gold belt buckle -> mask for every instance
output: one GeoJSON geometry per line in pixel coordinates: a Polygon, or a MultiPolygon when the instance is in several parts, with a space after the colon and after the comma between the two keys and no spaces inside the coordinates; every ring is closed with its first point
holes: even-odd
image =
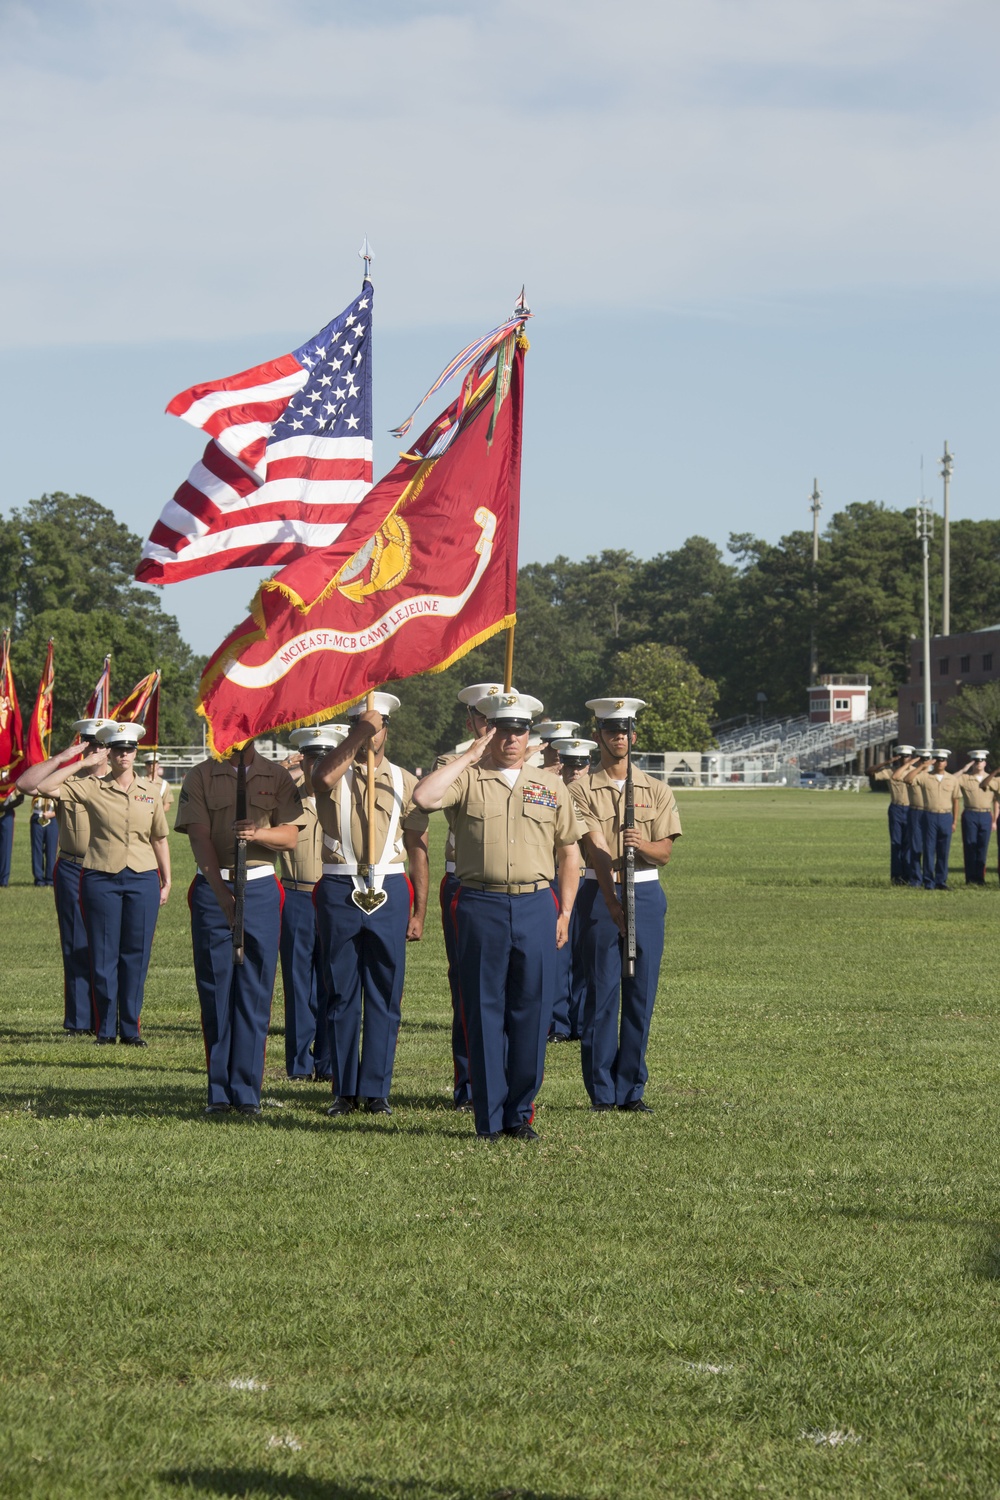
{"type": "Polygon", "coordinates": [[[362,878],[367,879],[371,872],[371,865],[367,862],[359,862],[357,867],[358,875],[362,878]]]}

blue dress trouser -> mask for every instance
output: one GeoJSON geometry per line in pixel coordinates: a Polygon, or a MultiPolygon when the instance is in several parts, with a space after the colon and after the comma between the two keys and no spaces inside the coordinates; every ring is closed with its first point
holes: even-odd
{"type": "Polygon", "coordinates": [[[642,881],[635,886],[637,952],[635,974],[631,979],[624,973],[623,942],[596,880],[586,879],[578,900],[587,976],[581,1055],[584,1084],[593,1104],[622,1106],[641,1098],[648,1076],[645,1057],[664,944],[664,919],[668,903],[659,881],[642,881]]]}
{"type": "Polygon", "coordinates": [[[468,1048],[462,1015],[457,953],[457,939],[455,905],[460,887],[454,873],[446,872],[439,887],[443,934],[448,965],[448,978],[452,1007],[451,1039],[453,1063],[453,1097],[455,1106],[471,1102],[471,1088],[469,1076],[468,1048]]]}
{"type": "Polygon", "coordinates": [[[32,872],[35,886],[44,885],[51,886],[54,882],[54,871],[58,847],[58,826],[55,818],[44,820],[32,815],[30,821],[30,837],[32,872]]]}
{"type": "Polygon", "coordinates": [[[477,1135],[492,1135],[503,1129],[514,1130],[533,1119],[535,1098],[541,1086],[555,980],[556,953],[556,904],[549,886],[541,890],[513,896],[461,888],[456,906],[458,959],[463,1013],[468,1041],[472,1097],[477,1135]]]}
{"type": "Polygon", "coordinates": [[[189,890],[195,970],[207,1063],[209,1104],[259,1107],[271,1006],[278,957],[282,891],[276,878],[247,880],[244,913],[244,964],[233,965],[231,930],[208,881],[199,872],[189,890]]]}
{"type": "MultiPolygon", "coordinates": [[[[581,1038],[583,1006],[586,990],[586,974],[581,945],[581,930],[577,907],[575,903],[570,919],[568,942],[557,953],[557,979],[549,1035],[577,1040],[581,1038]]],[[[558,900],[558,888],[554,884],[553,888],[558,900]]]]}
{"type": "Polygon", "coordinates": [[[98,1037],[131,1039],[139,1036],[144,987],[159,908],[160,884],[157,871],[135,872],[127,868],[115,874],[84,869],[81,882],[81,903],[89,945],[93,994],[98,1037]]]}
{"type": "Polygon", "coordinates": [[[281,919],[280,958],[284,993],[285,1059],[288,1076],[294,1078],[310,1078],[314,1070],[322,1077],[331,1073],[326,1017],[325,984],[313,892],[286,889],[281,919]]]}
{"type": "Polygon", "coordinates": [[[985,874],[992,828],[992,819],[989,811],[965,809],[962,814],[961,823],[966,884],[985,884],[985,874]]]}
{"type": "Polygon", "coordinates": [[[0,887],[5,887],[9,884],[14,828],[15,813],[13,809],[5,811],[0,806],[0,887]]]}
{"type": "Polygon", "coordinates": [[[315,900],[325,975],[333,1096],[348,1098],[388,1098],[400,1021],[406,957],[406,933],[410,912],[410,887],[403,873],[386,875],[383,888],[388,899],[376,910],[367,914],[350,899],[355,885],[351,876],[324,875],[317,885],[315,900]]]}
{"type": "Polygon", "coordinates": [[[890,845],[890,869],[892,884],[901,884],[908,883],[910,876],[909,826],[909,807],[905,805],[890,803],[888,810],[888,822],[890,845]]]}
{"type": "Polygon", "coordinates": [[[925,889],[943,888],[947,886],[948,872],[948,861],[953,829],[953,817],[951,813],[936,813],[925,810],[923,829],[923,881],[925,889]]]}
{"type": "Polygon", "coordinates": [[[82,866],[60,856],[56,863],[54,873],[54,894],[64,970],[64,1030],[76,1033],[93,1031],[95,1024],[91,980],[90,956],[86,928],[80,902],[82,866]]]}
{"type": "Polygon", "coordinates": [[[908,823],[909,839],[908,884],[919,888],[923,883],[922,867],[924,819],[924,810],[910,805],[906,810],[908,823]]]}

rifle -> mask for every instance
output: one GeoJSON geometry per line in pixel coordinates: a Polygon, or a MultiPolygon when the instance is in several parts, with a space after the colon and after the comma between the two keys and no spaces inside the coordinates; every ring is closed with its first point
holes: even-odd
{"type": "MultiPolygon", "coordinates": [[[[635,903],[635,851],[633,847],[623,845],[623,907],[625,919],[625,947],[626,969],[628,977],[633,978],[635,974],[637,950],[636,942],[635,903]]],[[[635,828],[634,792],[632,770],[632,738],[634,721],[630,718],[628,722],[627,751],[627,771],[624,792],[624,814],[622,824],[622,833],[635,828]]]]}
{"type": "MultiPolygon", "coordinates": [[[[233,963],[238,966],[244,963],[244,913],[247,872],[247,840],[236,837],[234,868],[234,913],[232,929],[233,963]]],[[[236,822],[246,820],[247,811],[245,745],[240,750],[237,771],[236,796],[236,822]]]]}

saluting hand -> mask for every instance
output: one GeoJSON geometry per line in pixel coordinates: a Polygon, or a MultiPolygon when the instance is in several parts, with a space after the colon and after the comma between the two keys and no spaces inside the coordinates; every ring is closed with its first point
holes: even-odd
{"type": "Polygon", "coordinates": [[[493,726],[486,731],[482,736],[476,739],[465,753],[469,766],[478,763],[482,758],[488,746],[494,737],[497,729],[493,726]]]}

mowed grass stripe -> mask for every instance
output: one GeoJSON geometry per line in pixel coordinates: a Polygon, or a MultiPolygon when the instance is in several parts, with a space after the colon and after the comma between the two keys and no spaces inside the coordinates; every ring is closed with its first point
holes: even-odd
{"type": "Polygon", "coordinates": [[[143,1022],[151,1047],[139,1055],[64,1039],[52,895],[28,886],[27,837],[19,819],[14,886],[2,893],[4,1003],[0,1025],[0,1286],[0,1493],[22,1496],[478,1497],[507,1492],[538,1497],[998,1494],[997,1047],[992,957],[999,891],[964,889],[956,843],[950,894],[890,889],[884,799],[865,794],[730,792],[680,794],[685,830],[668,872],[668,941],[649,1057],[652,1118],[589,1115],[575,1046],[550,1048],[538,1113],[541,1145],[482,1147],[450,1106],[450,1013],[436,910],[410,958],[390,1120],[326,1121],[323,1088],[284,1079],[280,983],[267,1059],[265,1123],[201,1120],[205,1076],[183,889],[192,872],[186,840],[172,839],[177,883],[158,930],[143,1022]]]}

